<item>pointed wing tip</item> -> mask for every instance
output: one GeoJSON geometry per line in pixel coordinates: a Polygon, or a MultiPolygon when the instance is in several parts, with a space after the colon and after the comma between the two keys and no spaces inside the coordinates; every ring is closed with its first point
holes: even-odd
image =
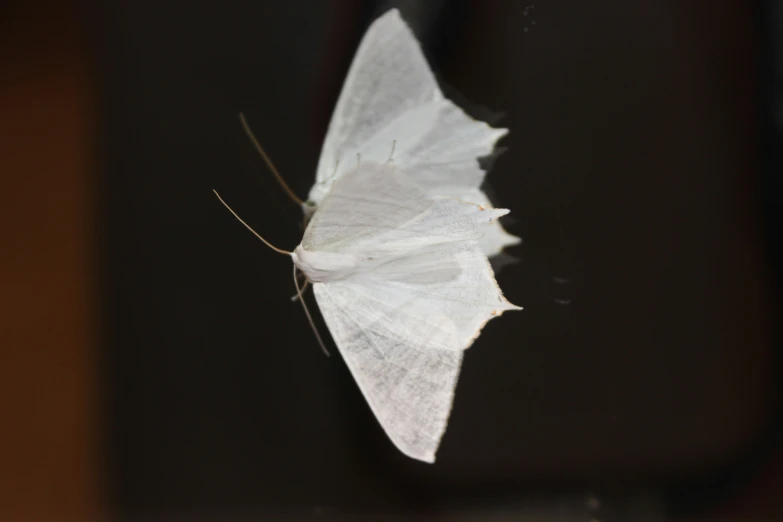
{"type": "Polygon", "coordinates": [[[436,461],[435,453],[437,449],[427,450],[419,448],[413,448],[399,442],[387,432],[387,434],[397,449],[406,456],[413,459],[430,464],[432,464],[436,461]]]}
{"type": "Polygon", "coordinates": [[[501,235],[501,239],[497,242],[499,243],[497,251],[493,251],[492,256],[502,253],[505,248],[521,244],[523,241],[521,237],[513,235],[504,229],[500,223],[496,223],[500,229],[501,235]]]}
{"type": "Polygon", "coordinates": [[[509,209],[502,208],[498,208],[488,209],[481,206],[478,207],[482,209],[483,210],[491,210],[492,220],[491,222],[493,222],[497,220],[497,219],[510,213],[509,209]]]}
{"type": "Polygon", "coordinates": [[[377,18],[374,23],[378,23],[382,20],[388,20],[393,19],[397,21],[404,21],[398,8],[392,7],[386,11],[377,18]]]}
{"type": "Polygon", "coordinates": [[[494,130],[493,134],[494,140],[495,142],[499,140],[509,134],[509,130],[508,128],[498,127],[490,127],[494,130]]]}
{"type": "Polygon", "coordinates": [[[490,319],[493,318],[498,317],[502,315],[507,311],[512,311],[523,310],[523,307],[518,306],[508,301],[504,296],[503,301],[504,301],[501,308],[494,310],[489,314],[491,315],[490,319]]]}
{"type": "Polygon", "coordinates": [[[436,459],[434,450],[431,452],[426,452],[419,455],[415,455],[408,453],[403,452],[408,456],[416,460],[429,464],[434,464],[436,459]]]}
{"type": "Polygon", "coordinates": [[[508,233],[505,230],[503,231],[506,232],[506,235],[503,239],[500,249],[501,253],[505,248],[515,246],[520,244],[523,242],[521,238],[508,233]]]}
{"type": "Polygon", "coordinates": [[[368,29],[366,34],[373,30],[379,30],[380,27],[385,26],[389,29],[396,30],[404,30],[411,31],[409,25],[402,16],[398,8],[394,7],[389,9],[373,20],[368,29]]]}

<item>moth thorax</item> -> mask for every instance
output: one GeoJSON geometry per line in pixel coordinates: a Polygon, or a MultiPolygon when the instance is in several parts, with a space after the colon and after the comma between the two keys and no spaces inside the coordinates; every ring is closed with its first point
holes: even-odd
{"type": "Polygon", "coordinates": [[[322,251],[308,251],[299,244],[292,254],[293,261],[301,272],[312,282],[317,282],[332,281],[342,279],[355,272],[357,264],[357,259],[354,255],[322,251]]]}

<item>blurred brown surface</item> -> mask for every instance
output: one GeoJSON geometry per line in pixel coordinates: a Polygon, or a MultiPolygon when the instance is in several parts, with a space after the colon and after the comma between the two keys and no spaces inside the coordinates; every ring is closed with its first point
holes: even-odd
{"type": "Polygon", "coordinates": [[[18,1],[0,7],[0,168],[3,184],[0,208],[0,235],[3,247],[0,257],[0,336],[2,351],[0,366],[0,410],[4,415],[0,438],[0,520],[83,520],[91,518],[96,501],[94,410],[91,329],[91,287],[92,260],[90,224],[91,128],[90,110],[93,92],[80,19],[70,3],[46,5],[18,1]]]}

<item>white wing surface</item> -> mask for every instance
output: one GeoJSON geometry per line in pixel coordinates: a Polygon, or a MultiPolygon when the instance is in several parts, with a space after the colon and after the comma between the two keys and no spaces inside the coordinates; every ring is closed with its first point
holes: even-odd
{"type": "Polygon", "coordinates": [[[395,260],[368,272],[334,282],[320,282],[313,285],[317,302],[335,342],[362,392],[388,436],[403,453],[426,462],[433,462],[437,448],[447,424],[464,349],[470,346],[486,322],[504,311],[518,308],[506,301],[497,286],[486,258],[475,244],[452,243],[439,249],[395,260]]]}
{"type": "Polygon", "coordinates": [[[430,463],[434,462],[435,454],[448,421],[462,358],[462,351],[429,349],[417,351],[403,344],[393,345],[395,338],[389,338],[362,323],[364,319],[353,306],[345,309],[345,299],[351,296],[348,288],[331,288],[327,283],[316,283],[314,290],[319,306],[337,346],[374,414],[393,443],[406,455],[430,463]]]}
{"type": "MultiPolygon", "coordinates": [[[[358,49],[337,103],[320,156],[315,183],[309,194],[309,201],[317,207],[328,191],[331,183],[356,167],[357,154],[361,161],[384,162],[393,157],[395,163],[406,171],[432,195],[438,195],[444,186],[460,188],[466,196],[480,187],[485,175],[478,162],[478,158],[490,155],[498,139],[507,133],[507,129],[495,129],[483,122],[473,120],[442,94],[415,37],[396,9],[392,9],[377,19],[367,31],[358,49]]],[[[489,226],[481,245],[490,256],[514,241],[497,222],[489,226]]]]}
{"type": "MultiPolygon", "coordinates": [[[[478,239],[479,246],[484,254],[488,257],[492,257],[500,254],[505,247],[512,246],[520,243],[522,239],[509,233],[496,221],[492,223],[481,225],[478,230],[482,236],[478,239]]],[[[489,198],[483,191],[477,188],[467,188],[463,186],[447,186],[445,185],[436,191],[441,195],[477,204],[487,208],[494,208],[489,198]]]]}
{"type": "Polygon", "coordinates": [[[382,427],[400,450],[412,457],[432,463],[449,415],[463,351],[470,346],[488,320],[516,307],[507,301],[498,287],[487,259],[478,246],[479,230],[507,212],[445,197],[433,198],[392,164],[365,164],[337,180],[312,219],[294,258],[303,268],[319,275],[313,291],[335,342],[382,427]]]}
{"type": "Polygon", "coordinates": [[[416,249],[451,241],[478,240],[481,235],[481,227],[494,223],[499,217],[508,213],[507,209],[495,209],[452,197],[431,196],[421,186],[394,164],[366,163],[350,171],[336,181],[312,218],[302,240],[302,246],[305,250],[359,255],[361,259],[376,258],[386,255],[400,256],[416,249]]]}

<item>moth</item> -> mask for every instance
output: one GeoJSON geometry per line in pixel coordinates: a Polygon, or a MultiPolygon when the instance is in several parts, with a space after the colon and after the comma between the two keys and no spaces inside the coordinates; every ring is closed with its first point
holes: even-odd
{"type": "MultiPolygon", "coordinates": [[[[302,206],[308,223],[301,242],[291,253],[268,245],[292,258],[298,297],[303,298],[296,273],[305,275],[335,343],[379,423],[400,452],[432,464],[449,418],[464,351],[472,344],[487,321],[509,310],[520,310],[503,296],[487,258],[520,241],[503,229],[497,220],[509,210],[493,208],[480,187],[485,175],[477,159],[491,154],[497,140],[508,132],[472,119],[442,94],[414,36],[395,8],[378,18],[364,35],[343,87],[324,142],[313,187],[302,206]]],[[[259,147],[281,184],[291,193],[259,147]]]]}

